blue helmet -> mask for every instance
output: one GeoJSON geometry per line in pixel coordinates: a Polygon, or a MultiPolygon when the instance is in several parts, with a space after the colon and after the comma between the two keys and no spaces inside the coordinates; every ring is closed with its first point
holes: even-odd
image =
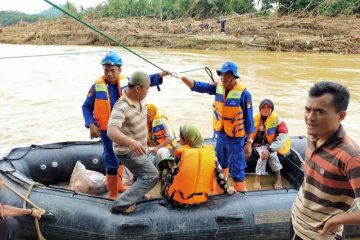
{"type": "Polygon", "coordinates": [[[238,68],[236,64],[232,62],[228,61],[230,62],[225,62],[222,66],[220,70],[217,70],[217,73],[220,77],[220,75],[225,73],[231,71],[235,77],[236,78],[240,78],[240,76],[238,74],[237,70],[238,68]]]}
{"type": "Polygon", "coordinates": [[[122,64],[122,60],[120,56],[116,53],[112,51],[109,51],[103,58],[101,62],[102,65],[107,65],[105,64],[114,65],[121,66],[122,64]]]}

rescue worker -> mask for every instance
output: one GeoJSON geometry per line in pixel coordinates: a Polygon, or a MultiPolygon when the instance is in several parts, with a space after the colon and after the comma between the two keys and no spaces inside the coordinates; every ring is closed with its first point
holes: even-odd
{"type": "Polygon", "coordinates": [[[266,174],[266,165],[268,161],[272,170],[276,175],[276,180],[274,184],[274,189],[282,189],[282,183],[280,170],[283,168],[279,159],[278,154],[285,156],[289,154],[291,146],[291,142],[288,133],[288,129],[285,123],[274,110],[274,103],[269,99],[265,99],[260,102],[259,109],[260,113],[254,116],[254,121],[255,131],[253,135],[253,148],[259,156],[256,167],[254,185],[255,190],[261,190],[260,176],[266,174]]]}
{"type": "Polygon", "coordinates": [[[185,206],[189,206],[199,204],[207,201],[212,189],[215,175],[218,183],[225,193],[231,195],[236,192],[233,188],[228,186],[226,177],[224,176],[220,165],[216,159],[216,155],[213,146],[203,144],[203,138],[198,128],[192,125],[185,125],[180,128],[180,139],[181,147],[175,151],[173,164],[168,165],[164,162],[169,160],[169,159],[159,162],[160,171],[163,173],[161,177],[162,183],[162,195],[170,202],[176,205],[185,206]],[[170,171],[163,171],[171,165],[172,166],[170,171]]]}
{"type": "MultiPolygon", "coordinates": [[[[245,157],[247,158],[251,155],[253,142],[252,135],[254,130],[253,117],[253,111],[251,95],[244,84],[237,80],[240,78],[237,70],[237,65],[232,62],[225,62],[217,73],[221,78],[220,82],[209,83],[196,81],[186,76],[182,76],[174,75],[179,78],[193,91],[215,95],[215,100],[213,106],[213,129],[217,138],[215,151],[216,150],[218,160],[223,170],[225,176],[228,177],[229,171],[234,181],[234,186],[235,190],[242,192],[246,191],[245,178],[245,172],[246,164],[245,157]]],[[[221,192],[221,189],[217,189],[217,192],[221,192]]]]}
{"type": "Polygon", "coordinates": [[[151,104],[147,104],[147,112],[148,134],[149,134],[148,139],[148,143],[149,149],[152,154],[156,156],[155,166],[161,159],[170,157],[171,153],[177,145],[177,141],[175,133],[173,129],[170,125],[168,118],[164,115],[158,112],[156,105],[149,103],[151,104]]]}
{"type": "MultiPolygon", "coordinates": [[[[90,129],[90,134],[91,138],[96,138],[100,137],[103,145],[103,156],[106,172],[108,195],[109,198],[114,199],[118,198],[118,192],[124,192],[128,187],[122,184],[122,177],[124,168],[114,153],[112,141],[107,136],[107,125],[113,106],[122,94],[123,90],[127,87],[128,80],[125,76],[121,74],[123,62],[119,55],[113,51],[109,51],[103,58],[101,62],[104,71],[104,75],[98,78],[92,86],[89,91],[86,99],[82,106],[83,115],[85,122],[85,126],[90,129]]],[[[157,86],[159,91],[159,85],[162,84],[163,79],[162,78],[168,74],[166,71],[156,74],[150,75],[151,82],[151,86],[157,86]]]]}

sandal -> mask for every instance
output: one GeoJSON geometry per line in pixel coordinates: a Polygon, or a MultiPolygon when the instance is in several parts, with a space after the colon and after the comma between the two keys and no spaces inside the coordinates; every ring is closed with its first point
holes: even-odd
{"type": "Polygon", "coordinates": [[[111,212],[115,214],[121,213],[125,213],[129,214],[135,211],[136,209],[136,204],[132,204],[134,205],[126,206],[114,206],[111,208],[111,212]]]}

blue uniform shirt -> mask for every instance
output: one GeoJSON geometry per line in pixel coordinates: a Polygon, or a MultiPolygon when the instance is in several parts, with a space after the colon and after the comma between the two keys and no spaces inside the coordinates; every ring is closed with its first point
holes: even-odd
{"type": "MultiPolygon", "coordinates": [[[[253,113],[252,100],[250,92],[249,92],[246,88],[242,93],[240,100],[240,104],[243,111],[244,120],[245,128],[246,133],[253,133],[255,129],[254,126],[253,117],[253,113]]],[[[190,90],[195,91],[201,93],[207,93],[211,95],[215,95],[216,91],[217,83],[208,83],[204,82],[194,81],[194,87],[190,90]]]]}
{"type": "MultiPolygon", "coordinates": [[[[82,106],[82,108],[83,116],[85,121],[85,125],[88,129],[90,124],[95,123],[94,117],[93,116],[95,100],[95,84],[93,84],[90,89],[88,93],[87,97],[82,106]]],[[[113,85],[105,81],[107,84],[110,101],[111,110],[112,109],[114,105],[119,98],[119,94],[117,84],[113,85]]],[[[159,85],[161,85],[163,81],[163,78],[158,74],[151,74],[153,75],[149,75],[151,83],[150,86],[156,86],[160,91],[159,85]]],[[[126,86],[121,88],[122,90],[128,86],[126,86]]]]}

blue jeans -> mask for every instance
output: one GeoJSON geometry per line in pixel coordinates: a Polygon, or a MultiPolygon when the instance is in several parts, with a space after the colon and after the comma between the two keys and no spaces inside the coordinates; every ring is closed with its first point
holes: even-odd
{"type": "Polygon", "coordinates": [[[138,201],[148,192],[156,185],[159,178],[159,174],[157,169],[149,158],[145,155],[135,156],[131,153],[123,155],[118,155],[118,157],[121,161],[124,166],[130,170],[137,179],[126,191],[122,193],[118,199],[114,202],[113,207],[126,207],[134,204],[138,201]]]}
{"type": "Polygon", "coordinates": [[[246,162],[244,152],[244,145],[245,137],[239,138],[233,138],[229,137],[223,132],[217,132],[217,138],[215,150],[216,150],[217,158],[222,168],[228,168],[231,176],[235,182],[239,182],[245,180],[245,169],[247,165],[246,162]]]}

